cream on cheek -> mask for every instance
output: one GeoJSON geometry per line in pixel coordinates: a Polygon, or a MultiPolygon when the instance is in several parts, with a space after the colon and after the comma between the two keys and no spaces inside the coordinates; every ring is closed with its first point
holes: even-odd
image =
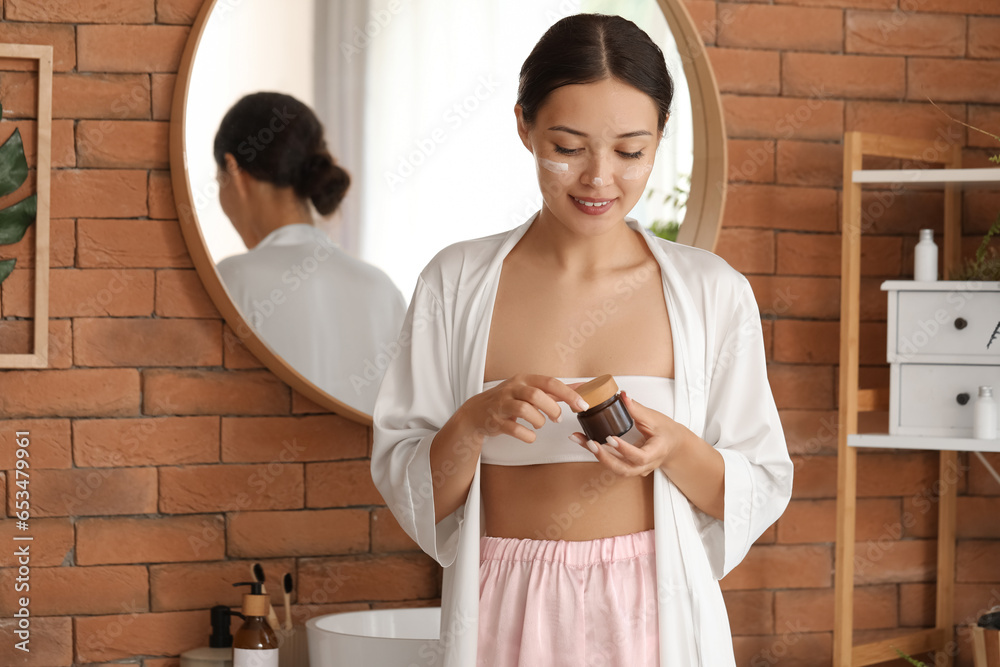
{"type": "Polygon", "coordinates": [[[565,162],[559,162],[539,157],[537,159],[539,166],[553,173],[561,175],[569,173],[569,164],[565,162]]]}
{"type": "Polygon", "coordinates": [[[623,180],[638,180],[648,176],[654,166],[651,162],[647,164],[638,164],[627,167],[622,174],[623,180]]]}

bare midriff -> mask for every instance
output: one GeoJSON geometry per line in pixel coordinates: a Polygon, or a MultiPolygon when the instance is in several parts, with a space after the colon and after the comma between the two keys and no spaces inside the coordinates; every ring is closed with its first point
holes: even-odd
{"type": "Polygon", "coordinates": [[[653,528],[653,476],[619,477],[598,462],[571,462],[522,466],[481,465],[481,486],[485,516],[485,535],[493,537],[579,541],[636,533],[653,528]]]}

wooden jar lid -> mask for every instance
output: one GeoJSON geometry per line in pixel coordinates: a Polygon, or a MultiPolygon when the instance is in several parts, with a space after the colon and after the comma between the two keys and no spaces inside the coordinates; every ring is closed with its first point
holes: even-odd
{"type": "Polygon", "coordinates": [[[576,391],[590,407],[596,406],[611,398],[618,393],[618,387],[612,375],[606,374],[597,377],[579,386],[576,391]]]}

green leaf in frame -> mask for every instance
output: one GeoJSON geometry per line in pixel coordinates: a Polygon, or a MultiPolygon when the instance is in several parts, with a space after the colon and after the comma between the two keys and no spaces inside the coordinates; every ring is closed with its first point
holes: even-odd
{"type": "Polygon", "coordinates": [[[14,192],[23,184],[27,177],[28,169],[24,151],[23,143],[19,129],[15,129],[14,133],[0,147],[0,196],[6,196],[14,192]]]}
{"type": "Polygon", "coordinates": [[[17,259],[8,259],[6,260],[0,260],[0,283],[2,283],[10,274],[13,270],[17,259]]]}
{"type": "Polygon", "coordinates": [[[27,228],[35,221],[37,210],[37,195],[32,195],[23,200],[0,211],[0,245],[6,245],[20,242],[27,228]]]}

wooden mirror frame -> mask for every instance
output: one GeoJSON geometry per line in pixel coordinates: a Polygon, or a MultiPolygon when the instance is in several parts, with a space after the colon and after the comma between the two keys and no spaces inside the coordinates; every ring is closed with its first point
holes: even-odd
{"type": "MultiPolygon", "coordinates": [[[[254,331],[228,295],[216,270],[195,214],[194,199],[188,174],[188,161],[184,143],[188,100],[195,56],[213,9],[224,0],[206,0],[193,24],[179,66],[173,95],[170,125],[170,165],[173,190],[179,222],[192,261],[209,296],[230,327],[257,359],[288,385],[313,402],[339,415],[365,425],[372,425],[372,417],[338,400],[312,383],[266,345],[254,331]]],[[[727,183],[727,148],[722,105],[717,84],[702,40],[682,0],[657,0],[677,44],[690,93],[693,122],[693,161],[690,190],[684,223],[680,227],[678,242],[714,251],[724,207],[727,183]]]]}

